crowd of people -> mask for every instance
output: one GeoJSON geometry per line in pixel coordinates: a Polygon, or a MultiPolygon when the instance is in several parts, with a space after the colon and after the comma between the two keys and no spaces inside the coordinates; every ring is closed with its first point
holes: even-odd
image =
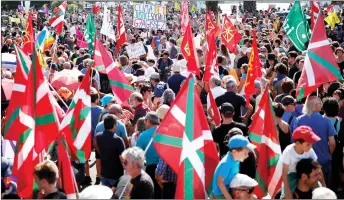
{"type": "MultiPolygon", "coordinates": [[[[247,199],[256,198],[253,192],[258,183],[256,179],[257,153],[248,138],[252,116],[258,108],[264,88],[268,88],[270,96],[273,100],[276,127],[282,152],[281,158],[283,162],[282,189],[272,198],[301,199],[333,199],[337,197],[343,198],[344,172],[343,150],[344,138],[344,87],[342,82],[331,82],[323,84],[318,90],[300,101],[296,101],[296,89],[305,61],[305,52],[298,51],[289,39],[282,27],[285,17],[278,16],[275,9],[269,12],[261,11],[254,13],[243,12],[239,22],[235,13],[228,17],[235,20],[235,25],[242,37],[235,52],[230,52],[222,42],[220,37],[216,40],[219,76],[212,76],[208,84],[203,81],[205,63],[203,45],[205,25],[205,9],[190,13],[194,36],[201,35],[202,40],[196,51],[200,66],[200,76],[195,76],[197,91],[202,103],[221,160],[215,170],[212,185],[212,197],[222,199],[247,199]],[[264,77],[254,82],[256,93],[250,99],[250,103],[246,104],[244,85],[247,78],[249,60],[252,48],[251,30],[256,30],[260,60],[264,77]],[[210,101],[208,92],[211,90],[221,115],[221,125],[216,126],[209,114],[210,101]]],[[[95,16],[97,37],[114,59],[118,61],[120,70],[124,73],[135,89],[129,99],[130,107],[125,104],[119,104],[113,94],[107,76],[94,70],[92,77],[91,98],[91,113],[92,147],[95,151],[96,165],[96,177],[92,179],[90,171],[90,162],[71,161],[81,198],[95,198],[174,199],[177,183],[177,175],[159,155],[150,141],[176,97],[187,76],[187,62],[180,50],[183,37],[180,32],[180,11],[175,8],[173,2],[168,2],[167,7],[167,30],[152,30],[136,29],[132,27],[133,6],[128,4],[124,10],[124,17],[127,41],[121,48],[119,52],[115,52],[116,42],[100,34],[102,19],[102,12],[95,16]],[[136,59],[129,59],[125,46],[143,41],[146,53],[136,59]]],[[[59,36],[57,49],[58,63],[53,62],[50,49],[44,52],[46,67],[46,78],[51,81],[55,73],[64,70],[78,71],[80,83],[88,67],[92,66],[93,59],[86,49],[77,46],[76,37],[69,31],[72,26],[77,26],[83,33],[88,11],[70,13],[66,11],[64,33],[59,36]]],[[[37,198],[56,199],[68,198],[56,185],[59,174],[56,164],[56,151],[51,151],[51,160],[45,161],[36,166],[34,170],[35,180],[40,190],[37,194],[37,198]]],[[[342,76],[344,72],[344,15],[334,29],[327,26],[327,34],[342,76]]],[[[18,24],[12,23],[2,29],[2,53],[15,53],[13,44],[21,45],[25,31],[25,22],[18,24]]],[[[13,159],[3,157],[1,168],[3,198],[20,197],[15,195],[16,182],[10,181],[13,159]]],[[[66,112],[76,91],[66,87],[56,88],[56,101],[66,112]]],[[[47,16],[39,14],[37,19],[33,23],[36,34],[46,26],[49,30],[54,31],[47,21],[47,16]]],[[[15,79],[15,71],[2,69],[2,79],[15,79]]],[[[5,123],[7,102],[2,102],[2,118],[5,123]]],[[[117,24],[116,7],[110,8],[115,25],[117,24]]],[[[310,12],[307,7],[304,12],[310,12]]]]}

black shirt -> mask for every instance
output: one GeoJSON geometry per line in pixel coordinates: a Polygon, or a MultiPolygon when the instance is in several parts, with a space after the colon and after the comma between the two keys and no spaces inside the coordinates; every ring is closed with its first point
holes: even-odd
{"type": "Polygon", "coordinates": [[[299,71],[299,70],[296,65],[297,64],[293,64],[290,69],[289,72],[288,77],[291,79],[293,79],[295,73],[299,71]]]}
{"type": "Polygon", "coordinates": [[[146,172],[142,171],[140,175],[130,181],[131,185],[129,187],[131,186],[132,188],[130,194],[130,199],[153,199],[154,197],[154,186],[153,182],[151,178],[146,172]]]}
{"type": "Polygon", "coordinates": [[[240,69],[243,63],[244,64],[248,64],[249,60],[247,55],[244,56],[238,59],[237,68],[240,69]]]}
{"type": "Polygon", "coordinates": [[[220,153],[220,157],[224,156],[228,152],[228,148],[224,143],[224,139],[225,137],[231,129],[235,127],[240,129],[243,132],[244,136],[247,136],[247,128],[245,124],[236,122],[234,121],[233,123],[229,124],[222,124],[218,127],[213,130],[212,135],[214,142],[215,142],[219,145],[220,153]]]}
{"type": "Polygon", "coordinates": [[[239,95],[233,92],[227,92],[222,95],[218,97],[215,99],[216,103],[216,104],[219,108],[222,104],[226,102],[231,103],[235,110],[233,120],[237,122],[242,122],[242,119],[240,118],[241,114],[241,106],[245,106],[246,102],[246,99],[241,95],[239,95]]]}
{"type": "Polygon", "coordinates": [[[120,158],[120,156],[125,149],[124,143],[122,139],[112,132],[107,130],[103,131],[105,132],[101,132],[97,133],[95,137],[99,151],[101,162],[101,176],[105,178],[114,179],[119,179],[123,174],[124,169],[123,168],[120,158]]]}
{"type": "Polygon", "coordinates": [[[57,192],[51,193],[45,196],[43,199],[67,199],[67,197],[65,193],[58,191],[57,192]]]}
{"type": "Polygon", "coordinates": [[[293,195],[293,199],[312,199],[312,190],[310,189],[309,191],[305,192],[300,191],[298,188],[299,187],[296,187],[294,192],[293,195]]]}
{"type": "Polygon", "coordinates": [[[247,175],[253,179],[255,179],[256,171],[256,158],[254,152],[250,150],[248,156],[244,161],[240,163],[240,166],[239,173],[247,175]]]}

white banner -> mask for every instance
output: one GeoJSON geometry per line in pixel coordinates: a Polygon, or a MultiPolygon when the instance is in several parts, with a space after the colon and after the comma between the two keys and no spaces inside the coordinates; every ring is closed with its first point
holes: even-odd
{"type": "Polygon", "coordinates": [[[164,30],[167,28],[166,25],[166,6],[157,5],[145,4],[137,4],[134,6],[133,25],[134,28],[151,29],[158,30],[156,29],[164,30]]]}
{"type": "Polygon", "coordinates": [[[114,27],[113,25],[113,21],[112,21],[108,10],[106,5],[104,5],[104,10],[102,26],[100,32],[101,34],[105,35],[110,38],[114,40],[114,41],[116,40],[114,27]]]}
{"type": "Polygon", "coordinates": [[[138,42],[138,43],[131,44],[125,47],[127,52],[130,59],[135,58],[139,58],[139,56],[146,54],[146,52],[142,42],[138,42]]]}

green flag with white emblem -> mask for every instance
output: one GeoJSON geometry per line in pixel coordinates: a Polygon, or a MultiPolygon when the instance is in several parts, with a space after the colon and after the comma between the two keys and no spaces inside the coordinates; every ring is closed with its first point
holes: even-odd
{"type": "Polygon", "coordinates": [[[84,31],[85,37],[85,39],[88,44],[88,52],[91,56],[92,55],[94,50],[94,46],[96,30],[94,20],[92,13],[90,13],[87,20],[86,24],[85,33],[84,31]]]}
{"type": "Polygon", "coordinates": [[[291,41],[294,45],[299,51],[303,51],[306,49],[305,44],[305,43],[309,41],[310,37],[309,26],[305,16],[303,13],[302,8],[299,1],[295,1],[295,2],[283,24],[283,28],[291,41]]]}

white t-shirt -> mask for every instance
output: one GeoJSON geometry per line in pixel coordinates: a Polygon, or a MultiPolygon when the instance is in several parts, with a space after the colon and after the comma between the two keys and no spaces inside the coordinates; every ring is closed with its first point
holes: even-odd
{"type": "Polygon", "coordinates": [[[309,152],[305,152],[302,154],[297,154],[294,148],[295,144],[289,144],[285,149],[282,154],[282,160],[283,164],[285,164],[289,165],[288,174],[295,172],[296,172],[296,166],[298,162],[302,159],[305,159],[310,158],[314,160],[317,160],[317,156],[312,147],[309,152]]]}

